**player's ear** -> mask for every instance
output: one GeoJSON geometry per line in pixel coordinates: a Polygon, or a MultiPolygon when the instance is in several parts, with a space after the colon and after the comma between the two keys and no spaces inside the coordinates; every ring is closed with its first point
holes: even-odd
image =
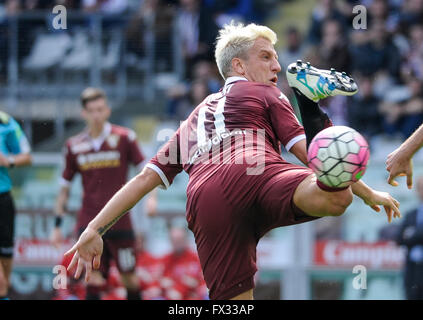
{"type": "Polygon", "coordinates": [[[86,120],[87,118],[87,112],[86,108],[82,107],[80,111],[80,116],[81,114],[82,119],[86,120]]]}
{"type": "Polygon", "coordinates": [[[107,112],[107,118],[109,118],[111,114],[112,111],[109,105],[107,105],[107,110],[106,108],[107,112]]]}
{"type": "Polygon", "coordinates": [[[246,70],[245,69],[245,65],[242,60],[242,59],[236,57],[232,59],[232,70],[236,73],[240,75],[244,75],[246,70]]]}

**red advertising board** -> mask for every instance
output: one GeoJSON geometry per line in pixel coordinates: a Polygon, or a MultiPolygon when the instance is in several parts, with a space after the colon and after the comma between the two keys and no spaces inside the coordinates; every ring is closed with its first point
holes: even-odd
{"type": "Polygon", "coordinates": [[[350,242],[329,240],[327,241],[316,241],[314,249],[314,265],[329,267],[351,267],[357,265],[363,265],[369,268],[380,269],[397,269],[401,268],[405,257],[405,250],[392,242],[376,242],[372,243],[364,242],[350,242]]]}
{"type": "Polygon", "coordinates": [[[18,239],[15,241],[14,254],[14,264],[18,266],[52,266],[60,264],[63,258],[63,254],[70,248],[72,244],[71,240],[64,240],[63,244],[58,248],[54,247],[49,240],[43,239],[18,239]]]}

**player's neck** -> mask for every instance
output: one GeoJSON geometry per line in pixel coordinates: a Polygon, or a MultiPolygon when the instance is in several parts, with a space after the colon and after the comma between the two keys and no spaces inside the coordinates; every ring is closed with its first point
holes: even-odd
{"type": "Polygon", "coordinates": [[[89,134],[92,138],[96,138],[100,136],[104,130],[104,125],[100,125],[102,126],[93,126],[89,127],[89,134]]]}

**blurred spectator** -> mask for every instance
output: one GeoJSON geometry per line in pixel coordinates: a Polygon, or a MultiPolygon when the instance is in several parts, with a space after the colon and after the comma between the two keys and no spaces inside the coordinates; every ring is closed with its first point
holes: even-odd
{"type": "Polygon", "coordinates": [[[410,136],[419,126],[423,120],[423,97],[422,82],[415,77],[409,77],[405,85],[396,88],[392,88],[390,92],[386,94],[385,101],[379,106],[379,110],[383,117],[384,132],[390,135],[401,134],[404,139],[410,136]]]}
{"type": "Polygon", "coordinates": [[[112,15],[118,15],[124,13],[128,8],[128,0],[82,0],[82,7],[85,12],[96,13],[100,13],[112,15]]]}
{"type": "Polygon", "coordinates": [[[289,64],[298,59],[302,59],[304,54],[304,48],[302,40],[302,36],[300,32],[297,27],[293,26],[289,26],[287,29],[285,34],[286,38],[286,46],[283,48],[278,50],[278,54],[279,62],[281,66],[283,73],[289,64]]]}
{"type": "MultiPolygon", "coordinates": [[[[0,3],[0,48],[1,46],[0,55],[0,74],[1,82],[7,75],[9,48],[9,44],[12,26],[11,27],[12,19],[26,10],[31,10],[42,9],[53,1],[29,0],[25,1],[15,0],[7,0],[0,3]]],[[[17,24],[18,32],[19,36],[18,57],[19,60],[29,53],[32,43],[32,31],[37,28],[46,26],[44,20],[36,19],[30,20],[19,20],[17,24]]]]}
{"type": "Polygon", "coordinates": [[[190,61],[198,54],[199,50],[199,25],[200,9],[200,5],[198,0],[180,0],[180,7],[177,13],[177,18],[178,32],[181,40],[182,48],[182,52],[183,56],[187,63],[187,66],[190,65],[190,61]]]}
{"type": "Polygon", "coordinates": [[[223,85],[222,80],[217,68],[216,64],[211,62],[207,60],[198,60],[192,69],[192,74],[191,79],[203,81],[207,83],[208,91],[214,93],[218,91],[223,85]]]}
{"type": "Polygon", "coordinates": [[[136,264],[136,272],[139,282],[143,300],[154,300],[163,299],[160,284],[160,277],[163,272],[163,264],[161,263],[161,259],[154,257],[151,253],[146,250],[145,245],[146,240],[144,234],[137,234],[136,239],[137,243],[136,247],[137,251],[136,264]]]}
{"type": "Polygon", "coordinates": [[[192,111],[205,97],[211,93],[217,92],[221,88],[222,84],[219,76],[218,78],[216,67],[212,63],[207,60],[200,60],[192,67],[192,81],[188,82],[181,82],[169,89],[167,93],[168,102],[167,109],[167,116],[176,120],[184,120],[192,111]]]}
{"type": "Polygon", "coordinates": [[[398,49],[393,42],[390,34],[386,31],[384,21],[374,21],[368,30],[357,30],[351,33],[351,40],[352,44],[350,48],[351,52],[350,53],[353,58],[353,70],[364,74],[373,75],[378,73],[394,78],[398,78],[399,74],[401,58],[398,49]]]}
{"type": "Polygon", "coordinates": [[[312,65],[318,66],[319,68],[328,69],[332,67],[339,71],[344,71],[348,73],[350,72],[351,61],[349,51],[343,33],[342,25],[339,21],[332,19],[323,21],[322,30],[322,35],[321,42],[315,47],[311,47],[311,49],[307,55],[307,61],[310,61],[312,65]]]}
{"type": "Polygon", "coordinates": [[[201,4],[201,0],[180,0],[180,6],[177,10],[176,15],[177,30],[182,46],[182,54],[185,61],[186,76],[189,77],[189,67],[200,57],[205,57],[209,59],[213,59],[213,43],[217,35],[218,29],[209,12],[206,12],[201,4]]]}
{"type": "Polygon", "coordinates": [[[211,93],[207,84],[207,82],[200,80],[196,80],[191,83],[190,88],[187,94],[181,97],[174,99],[170,99],[168,106],[168,115],[173,119],[181,121],[185,120],[194,109],[198,105],[211,93]]]}
{"type": "Polygon", "coordinates": [[[189,246],[187,235],[185,228],[179,227],[172,227],[170,230],[169,235],[172,246],[172,252],[168,254],[163,258],[164,270],[163,275],[161,280],[161,284],[165,298],[171,300],[180,300],[205,299],[207,296],[207,291],[198,256],[189,246]]]}
{"type": "Polygon", "coordinates": [[[379,229],[378,234],[378,241],[391,241],[395,242],[396,241],[399,230],[399,224],[389,224],[379,229]]]}
{"type": "Polygon", "coordinates": [[[388,32],[392,32],[396,29],[398,17],[397,18],[398,14],[395,12],[391,13],[389,0],[372,0],[368,8],[368,26],[377,21],[384,23],[385,28],[388,32]]]}
{"type": "Polygon", "coordinates": [[[154,39],[154,48],[150,48],[154,53],[156,71],[161,72],[170,70],[172,66],[173,52],[174,51],[172,41],[173,20],[175,13],[175,6],[164,0],[145,0],[140,3],[137,11],[129,18],[126,30],[126,44],[128,52],[135,54],[136,59],[144,57],[147,53],[148,48],[145,47],[147,39],[154,39]]]}
{"type": "Polygon", "coordinates": [[[255,22],[259,24],[265,24],[266,20],[273,16],[279,15],[278,14],[278,6],[281,1],[279,0],[252,0],[253,4],[253,8],[254,14],[252,22],[255,22]]]}
{"type": "Polygon", "coordinates": [[[404,76],[406,76],[411,73],[415,74],[417,78],[423,81],[423,24],[419,23],[421,24],[416,24],[410,27],[409,34],[409,49],[407,53],[406,60],[403,64],[402,68],[402,72],[404,76]]]}
{"type": "Polygon", "coordinates": [[[158,4],[159,0],[143,0],[138,9],[135,13],[133,13],[129,19],[128,24],[126,30],[126,45],[128,52],[131,52],[135,54],[139,57],[145,56],[145,48],[144,44],[146,32],[151,24],[152,27],[155,21],[157,12],[158,4]]]}
{"type": "Polygon", "coordinates": [[[360,86],[359,92],[351,98],[350,104],[348,108],[348,121],[351,127],[352,127],[362,134],[368,140],[374,135],[379,134],[383,132],[382,123],[382,117],[379,111],[379,107],[380,99],[374,95],[372,78],[367,76],[361,76],[356,79],[360,86]]]}
{"type": "Polygon", "coordinates": [[[409,29],[412,25],[421,23],[423,20],[423,0],[403,0],[401,10],[399,14],[398,23],[398,27],[399,25],[398,31],[406,34],[409,29]]]}
{"type": "Polygon", "coordinates": [[[407,213],[403,219],[397,238],[397,243],[406,247],[407,249],[407,255],[404,270],[404,286],[407,299],[412,300],[423,299],[423,178],[422,176],[417,179],[417,189],[419,204],[417,208],[407,213]]]}
{"type": "Polygon", "coordinates": [[[328,115],[331,119],[334,125],[342,125],[349,126],[348,119],[348,98],[344,96],[333,96],[335,97],[330,97],[319,102],[319,104],[322,108],[328,115]]]}
{"type": "Polygon", "coordinates": [[[338,8],[336,0],[318,0],[316,5],[313,9],[311,19],[307,40],[312,45],[316,45],[320,43],[322,39],[322,26],[324,21],[329,20],[337,20],[341,25],[343,27],[347,25],[347,18],[343,14],[338,8]]]}
{"type": "Polygon", "coordinates": [[[250,22],[257,21],[258,17],[254,9],[254,0],[213,0],[208,3],[212,3],[212,9],[215,14],[215,20],[220,29],[225,24],[229,24],[232,20],[246,22],[250,22]]]}
{"type": "Polygon", "coordinates": [[[82,8],[84,12],[91,13],[96,13],[102,15],[102,25],[104,29],[115,28],[120,28],[125,26],[128,19],[126,15],[128,12],[128,0],[82,0],[82,8]]]}

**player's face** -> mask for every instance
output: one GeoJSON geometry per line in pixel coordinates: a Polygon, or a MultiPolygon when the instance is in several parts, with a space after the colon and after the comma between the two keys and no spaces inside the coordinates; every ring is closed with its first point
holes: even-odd
{"type": "Polygon", "coordinates": [[[187,241],[185,233],[182,230],[178,229],[174,229],[170,231],[170,238],[173,250],[176,253],[184,251],[184,250],[187,246],[187,241]]]}
{"type": "Polygon", "coordinates": [[[103,126],[108,119],[110,115],[110,109],[107,104],[106,100],[102,98],[98,98],[98,99],[87,102],[82,112],[82,115],[89,127],[99,127],[103,126]]]}
{"type": "Polygon", "coordinates": [[[266,84],[276,85],[278,79],[277,75],[281,70],[277,54],[272,44],[269,40],[259,37],[255,42],[248,52],[247,60],[243,60],[244,72],[244,76],[250,81],[258,82],[266,84]]]}

